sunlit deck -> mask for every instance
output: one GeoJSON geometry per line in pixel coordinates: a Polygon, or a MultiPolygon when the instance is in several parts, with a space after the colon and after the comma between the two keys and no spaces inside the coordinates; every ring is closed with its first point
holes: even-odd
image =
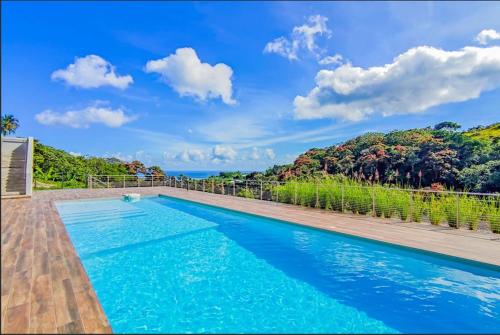
{"type": "Polygon", "coordinates": [[[2,199],[1,228],[2,273],[1,298],[1,333],[23,333],[27,332],[46,333],[101,333],[110,332],[111,328],[54,205],[54,200],[61,200],[108,197],[116,197],[128,192],[147,194],[162,194],[297,223],[310,226],[377,240],[500,266],[500,235],[434,226],[429,224],[406,223],[396,220],[383,220],[369,217],[334,213],[322,210],[256,200],[164,187],[146,187],[125,189],[63,190],[35,192],[32,199],[2,199]]]}

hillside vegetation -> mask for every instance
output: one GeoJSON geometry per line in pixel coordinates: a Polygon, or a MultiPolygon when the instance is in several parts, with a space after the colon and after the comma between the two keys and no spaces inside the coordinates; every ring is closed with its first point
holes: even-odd
{"type": "Polygon", "coordinates": [[[125,162],[115,158],[107,158],[84,156],[78,156],[72,155],[65,151],[44,145],[35,139],[33,165],[35,183],[35,187],[39,188],[66,187],[85,187],[86,183],[87,175],[134,175],[141,173],[147,176],[164,174],[160,167],[156,166],[147,167],[140,161],[125,162]]]}
{"type": "Polygon", "coordinates": [[[322,148],[313,148],[302,154],[291,164],[274,166],[266,171],[265,176],[279,180],[302,179],[340,174],[361,182],[385,184],[397,184],[415,188],[424,187],[458,189],[482,192],[500,192],[500,124],[496,123],[487,127],[476,127],[464,132],[458,130],[461,126],[452,122],[443,122],[434,127],[406,130],[398,130],[385,133],[367,133],[340,144],[322,148]]]}

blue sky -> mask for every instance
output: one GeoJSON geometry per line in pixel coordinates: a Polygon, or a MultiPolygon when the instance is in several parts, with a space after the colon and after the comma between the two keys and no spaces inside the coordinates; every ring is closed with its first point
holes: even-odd
{"type": "Polygon", "coordinates": [[[116,157],[127,160],[138,159],[171,170],[262,170],[276,163],[287,163],[309,148],[331,145],[367,131],[385,131],[432,125],[445,120],[460,122],[464,128],[500,121],[500,3],[438,3],[262,2],[258,3],[92,2],[3,2],[2,7],[2,113],[13,113],[21,122],[17,136],[33,136],[46,144],[78,154],[116,157]]]}

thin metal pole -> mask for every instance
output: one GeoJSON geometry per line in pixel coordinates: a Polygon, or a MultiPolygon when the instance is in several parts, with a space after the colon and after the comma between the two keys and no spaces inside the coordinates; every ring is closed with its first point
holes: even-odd
{"type": "Polygon", "coordinates": [[[187,191],[189,191],[189,178],[187,181],[187,191]]]}
{"type": "Polygon", "coordinates": [[[294,205],[297,205],[297,183],[295,183],[294,186],[294,205]]]}
{"type": "Polygon", "coordinates": [[[197,181],[195,178],[194,183],[194,189],[196,192],[197,188],[197,181]]]}
{"type": "Polygon", "coordinates": [[[154,177],[155,176],[151,175],[151,187],[155,186],[154,185],[154,177]]]}
{"type": "Polygon", "coordinates": [[[316,180],[316,202],[315,207],[319,208],[320,207],[319,198],[319,184],[316,180]]]}
{"type": "Polygon", "coordinates": [[[141,178],[137,177],[137,187],[140,187],[140,179],[141,178]]]}
{"type": "Polygon", "coordinates": [[[224,182],[222,180],[221,185],[221,189],[222,187],[221,191],[223,195],[225,192],[224,186],[224,182]]]}
{"type": "Polygon", "coordinates": [[[263,183],[261,180],[260,185],[260,200],[264,199],[263,198],[263,183]]]}
{"type": "Polygon", "coordinates": [[[458,229],[459,227],[459,207],[460,201],[458,193],[456,196],[456,227],[454,228],[458,229]]]}
{"type": "Polygon", "coordinates": [[[375,191],[373,187],[372,187],[371,191],[372,201],[372,216],[376,217],[375,206],[375,191]]]}
{"type": "Polygon", "coordinates": [[[233,196],[235,196],[235,182],[233,179],[233,196]]]}
{"type": "Polygon", "coordinates": [[[279,202],[279,182],[276,182],[276,202],[279,202]]]}
{"type": "Polygon", "coordinates": [[[414,192],[412,191],[410,191],[410,207],[408,217],[409,221],[411,222],[414,215],[413,216],[414,210],[414,192]]]}
{"type": "Polygon", "coordinates": [[[212,188],[212,193],[215,193],[215,188],[214,179],[212,179],[212,185],[211,190],[212,188]]]}
{"type": "Polygon", "coordinates": [[[109,174],[107,177],[107,188],[110,188],[109,178],[109,174]]]}
{"type": "Polygon", "coordinates": [[[125,188],[125,175],[123,175],[123,188],[125,188]]]}
{"type": "Polygon", "coordinates": [[[343,214],[344,210],[344,187],[345,186],[341,185],[341,211],[343,214]]]}
{"type": "Polygon", "coordinates": [[[205,192],[205,179],[203,179],[202,182],[202,191],[205,192]]]}

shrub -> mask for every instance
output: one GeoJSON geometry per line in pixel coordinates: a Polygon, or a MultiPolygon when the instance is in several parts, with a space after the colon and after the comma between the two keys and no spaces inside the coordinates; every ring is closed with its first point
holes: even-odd
{"type": "Polygon", "coordinates": [[[474,197],[462,196],[459,203],[460,209],[460,213],[461,221],[467,224],[470,230],[476,230],[478,226],[479,220],[482,215],[483,210],[482,209],[481,202],[476,198],[474,197]]]}
{"type": "Polygon", "coordinates": [[[413,196],[411,203],[411,220],[415,222],[421,222],[423,217],[426,213],[426,203],[424,200],[424,196],[420,193],[414,193],[413,196]]]}
{"type": "Polygon", "coordinates": [[[459,226],[460,215],[459,211],[460,209],[459,205],[460,199],[455,195],[450,195],[446,196],[441,196],[441,205],[444,211],[445,217],[447,222],[450,227],[458,228],[459,226]]]}
{"type": "Polygon", "coordinates": [[[429,219],[432,225],[439,225],[443,219],[444,218],[443,211],[443,204],[440,198],[439,198],[433,194],[432,194],[428,203],[428,207],[429,219]]]}
{"type": "Polygon", "coordinates": [[[499,204],[498,199],[493,199],[487,207],[487,211],[486,218],[490,226],[490,229],[495,233],[500,233],[500,208],[499,204]]]}
{"type": "Polygon", "coordinates": [[[398,214],[402,221],[406,221],[408,219],[410,211],[411,195],[409,192],[403,191],[394,191],[393,194],[394,197],[396,210],[398,214]]]}
{"type": "Polygon", "coordinates": [[[237,194],[237,196],[247,198],[251,198],[251,199],[255,198],[253,191],[249,188],[242,188],[237,194]]]}

